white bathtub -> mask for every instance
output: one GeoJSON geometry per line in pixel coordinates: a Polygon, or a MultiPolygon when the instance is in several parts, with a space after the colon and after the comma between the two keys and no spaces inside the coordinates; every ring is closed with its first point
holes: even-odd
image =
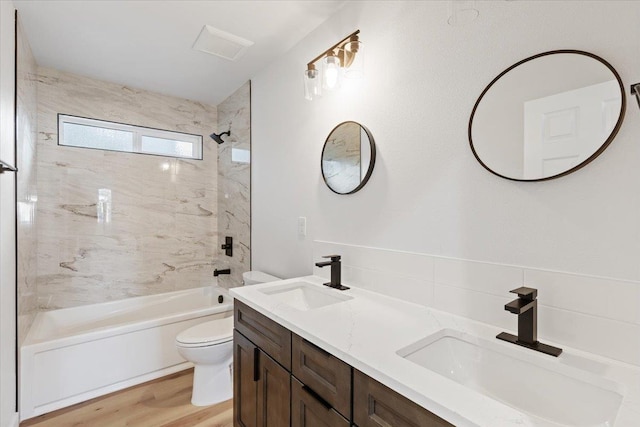
{"type": "Polygon", "coordinates": [[[191,367],[177,352],[174,341],[177,334],[186,328],[206,321],[233,315],[233,300],[225,289],[207,287],[188,290],[45,312],[38,314],[20,351],[20,418],[23,420],[191,367]],[[224,303],[218,303],[218,295],[223,295],[224,303]]]}

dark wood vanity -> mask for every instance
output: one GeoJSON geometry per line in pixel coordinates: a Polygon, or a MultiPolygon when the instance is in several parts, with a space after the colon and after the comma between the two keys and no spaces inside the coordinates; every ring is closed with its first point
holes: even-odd
{"type": "Polygon", "coordinates": [[[361,372],[236,299],[235,303],[234,358],[234,427],[330,427],[349,426],[372,427],[440,427],[452,425],[361,372]]]}

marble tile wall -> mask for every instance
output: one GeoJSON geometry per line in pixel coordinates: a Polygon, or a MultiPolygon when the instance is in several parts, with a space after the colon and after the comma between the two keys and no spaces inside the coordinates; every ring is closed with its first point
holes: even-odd
{"type": "Polygon", "coordinates": [[[219,146],[218,157],[218,206],[219,212],[218,225],[220,242],[224,242],[225,236],[231,236],[233,240],[233,257],[224,256],[224,251],[219,249],[219,261],[222,268],[231,268],[231,276],[219,276],[219,285],[228,288],[238,286],[242,284],[242,273],[251,269],[250,234],[250,165],[251,135],[251,103],[250,99],[251,83],[247,82],[218,106],[218,131],[223,132],[231,128],[231,135],[222,137],[225,142],[219,146]]]}
{"type": "Polygon", "coordinates": [[[212,271],[218,247],[217,226],[217,146],[207,135],[217,128],[217,107],[45,68],[38,68],[38,300],[41,309],[61,308],[203,286],[212,283],[212,271]],[[203,160],[189,160],[147,155],[59,146],[57,142],[57,113],[80,116],[203,135],[203,160]],[[100,222],[97,215],[99,190],[111,191],[111,220],[100,222]]]}
{"type": "Polygon", "coordinates": [[[17,235],[18,239],[17,264],[18,326],[18,345],[22,344],[37,313],[38,308],[37,297],[37,227],[36,219],[37,193],[37,152],[36,148],[37,132],[37,66],[20,21],[18,22],[17,45],[17,108],[16,112],[17,162],[18,172],[16,176],[17,180],[17,235]]]}
{"type": "MultiPolygon", "coordinates": [[[[516,297],[508,291],[523,285],[538,289],[538,339],[561,347],[568,346],[640,366],[640,282],[563,272],[445,257],[417,253],[328,242],[314,241],[314,261],[327,254],[341,254],[343,266],[342,275],[343,281],[383,294],[490,324],[512,333],[517,333],[517,316],[504,310],[504,305],[516,297]]],[[[315,267],[314,274],[328,278],[329,270],[315,267]]]]}

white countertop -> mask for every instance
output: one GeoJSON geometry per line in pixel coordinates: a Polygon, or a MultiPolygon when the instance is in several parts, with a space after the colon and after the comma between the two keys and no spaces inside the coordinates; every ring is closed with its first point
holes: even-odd
{"type": "MultiPolygon", "coordinates": [[[[266,287],[303,281],[321,287],[326,279],[314,275],[265,284],[230,289],[232,296],[334,355],[359,370],[456,426],[480,426],[485,427],[558,425],[552,423],[544,424],[528,415],[479,392],[466,387],[397,355],[396,351],[444,328],[454,329],[491,341],[520,352],[528,358],[539,357],[596,375],[618,383],[622,388],[624,397],[614,427],[640,427],[640,368],[567,347],[559,343],[547,343],[563,348],[563,353],[556,358],[495,339],[502,330],[486,324],[354,287],[346,291],[335,291],[355,298],[343,302],[307,311],[301,311],[280,302],[260,291],[266,287]]],[[[527,377],[523,371],[523,380],[527,377]]]]}

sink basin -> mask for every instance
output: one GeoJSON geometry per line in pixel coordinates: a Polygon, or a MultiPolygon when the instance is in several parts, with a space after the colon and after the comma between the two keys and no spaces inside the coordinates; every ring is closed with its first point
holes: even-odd
{"type": "Polygon", "coordinates": [[[534,425],[547,426],[598,426],[607,427],[613,425],[623,397],[617,384],[609,380],[564,364],[551,356],[523,354],[524,349],[509,349],[501,345],[450,329],[444,329],[398,351],[399,356],[512,407],[531,416],[534,425]]]}
{"type": "Polygon", "coordinates": [[[341,291],[328,288],[324,289],[304,282],[289,283],[291,284],[278,285],[259,290],[261,292],[280,302],[302,311],[306,311],[331,305],[352,299],[353,297],[340,293],[341,291]]]}

